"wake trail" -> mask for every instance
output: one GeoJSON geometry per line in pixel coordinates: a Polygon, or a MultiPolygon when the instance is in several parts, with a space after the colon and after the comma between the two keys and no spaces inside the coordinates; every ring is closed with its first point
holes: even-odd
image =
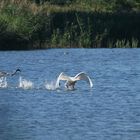
{"type": "Polygon", "coordinates": [[[21,76],[20,76],[18,81],[18,85],[16,86],[17,85],[9,86],[11,85],[8,86],[7,78],[5,77],[1,77],[0,80],[0,88],[9,88],[7,87],[12,88],[16,87],[14,88],[26,89],[24,90],[31,89],[44,89],[51,90],[55,90],[59,87],[56,87],[56,81],[54,80],[50,81],[46,81],[43,85],[36,84],[38,85],[36,87],[33,81],[32,83],[32,81],[28,79],[28,80],[25,78],[21,76]]]}

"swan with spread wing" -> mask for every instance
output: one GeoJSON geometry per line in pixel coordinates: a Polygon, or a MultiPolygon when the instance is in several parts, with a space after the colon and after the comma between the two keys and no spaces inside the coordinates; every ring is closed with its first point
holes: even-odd
{"type": "Polygon", "coordinates": [[[78,73],[76,76],[72,77],[65,75],[62,71],[62,74],[61,72],[57,79],[56,84],[56,88],[59,88],[60,84],[60,82],[61,80],[66,81],[65,86],[67,89],[73,90],[76,82],[80,80],[84,80],[85,81],[89,84],[92,89],[93,85],[93,84],[90,78],[86,73],[82,72],[78,73]]]}

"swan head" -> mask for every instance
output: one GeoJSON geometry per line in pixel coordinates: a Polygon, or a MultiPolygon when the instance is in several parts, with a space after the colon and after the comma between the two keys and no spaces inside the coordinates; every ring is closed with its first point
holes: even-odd
{"type": "Polygon", "coordinates": [[[18,68],[17,70],[16,68],[16,72],[20,72],[22,71],[18,68]]]}
{"type": "Polygon", "coordinates": [[[17,70],[10,75],[13,76],[18,72],[20,72],[22,71],[18,68],[19,69],[15,69],[17,70]]]}

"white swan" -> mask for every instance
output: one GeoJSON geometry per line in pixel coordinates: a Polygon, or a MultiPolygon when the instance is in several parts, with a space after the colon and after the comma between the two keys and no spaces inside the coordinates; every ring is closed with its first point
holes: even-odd
{"type": "Polygon", "coordinates": [[[78,73],[76,76],[72,77],[65,75],[62,71],[62,74],[61,72],[57,79],[56,84],[56,88],[59,88],[60,84],[60,80],[62,80],[66,81],[65,86],[67,89],[73,90],[76,82],[80,80],[83,80],[87,82],[90,86],[91,87],[93,87],[93,84],[91,80],[87,74],[83,72],[78,73]]]}
{"type": "Polygon", "coordinates": [[[0,79],[1,77],[14,76],[17,72],[21,72],[21,70],[20,69],[15,69],[17,70],[12,73],[9,73],[1,71],[0,72],[0,79]]]}

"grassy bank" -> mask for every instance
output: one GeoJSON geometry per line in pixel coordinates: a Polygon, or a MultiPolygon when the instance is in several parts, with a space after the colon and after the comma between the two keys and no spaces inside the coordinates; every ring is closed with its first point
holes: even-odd
{"type": "Polygon", "coordinates": [[[15,50],[28,49],[33,49],[48,48],[59,47],[57,48],[66,47],[83,47],[98,48],[127,47],[125,48],[131,47],[133,48],[140,47],[140,11],[139,13],[140,6],[139,2],[136,1],[132,3],[124,3],[118,4],[113,1],[115,0],[101,0],[100,2],[95,0],[76,0],[66,1],[66,3],[56,3],[56,1],[43,1],[37,4],[37,1],[25,0],[1,0],[0,5],[0,50],[10,50],[17,49],[15,50]]]}

